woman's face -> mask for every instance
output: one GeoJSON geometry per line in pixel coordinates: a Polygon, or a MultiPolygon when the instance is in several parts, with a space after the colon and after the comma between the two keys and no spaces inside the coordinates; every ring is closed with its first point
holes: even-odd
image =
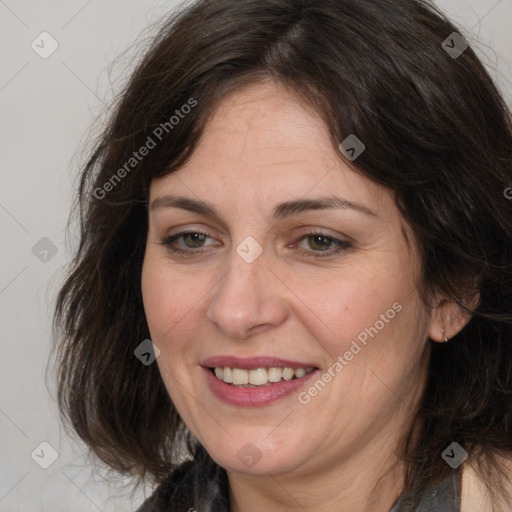
{"type": "Polygon", "coordinates": [[[153,343],[161,350],[157,363],[168,392],[185,423],[217,462],[229,471],[250,474],[300,473],[347,460],[352,454],[366,452],[371,463],[373,451],[392,446],[403,431],[425,382],[426,342],[430,319],[418,296],[420,264],[412,233],[400,216],[390,191],[349,168],[332,145],[322,120],[283,88],[270,84],[257,84],[231,94],[221,104],[208,125],[200,143],[189,162],[177,172],[151,182],[149,229],[142,278],[144,306],[153,343]],[[311,201],[324,201],[331,205],[313,208],[311,201]]]}

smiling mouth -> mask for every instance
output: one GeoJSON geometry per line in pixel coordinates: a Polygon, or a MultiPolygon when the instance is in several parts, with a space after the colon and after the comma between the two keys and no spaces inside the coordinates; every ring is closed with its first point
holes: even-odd
{"type": "Polygon", "coordinates": [[[247,388],[262,387],[268,387],[281,382],[299,379],[312,372],[317,368],[312,367],[306,368],[276,367],[250,369],[250,370],[238,368],[224,367],[214,367],[209,369],[216,377],[219,380],[234,387],[243,387],[247,388]]]}

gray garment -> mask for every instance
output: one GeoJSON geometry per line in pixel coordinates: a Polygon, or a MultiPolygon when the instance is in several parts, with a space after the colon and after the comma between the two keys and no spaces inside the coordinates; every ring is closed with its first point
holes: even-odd
{"type": "MultiPolygon", "coordinates": [[[[413,512],[460,512],[461,494],[461,487],[460,474],[453,472],[443,480],[433,485],[425,491],[419,505],[415,508],[413,512]]],[[[401,512],[404,508],[407,502],[407,496],[401,495],[397,500],[389,512],[401,512]]]]}

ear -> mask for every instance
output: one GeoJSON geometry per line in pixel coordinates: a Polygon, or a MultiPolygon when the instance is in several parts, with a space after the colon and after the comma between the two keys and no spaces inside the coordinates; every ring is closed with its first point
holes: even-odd
{"type": "MultiPolygon", "coordinates": [[[[461,331],[465,327],[472,317],[472,313],[467,311],[454,300],[441,296],[436,296],[435,306],[432,310],[432,313],[429,325],[429,337],[436,342],[443,342],[448,341],[461,331]]],[[[474,311],[479,304],[480,298],[479,292],[474,294],[465,296],[460,299],[465,306],[474,311]]]]}

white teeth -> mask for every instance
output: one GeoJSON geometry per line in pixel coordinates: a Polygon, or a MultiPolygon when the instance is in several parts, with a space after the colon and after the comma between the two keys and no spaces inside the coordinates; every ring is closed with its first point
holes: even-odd
{"type": "Polygon", "coordinates": [[[232,371],[232,383],[235,385],[244,385],[249,383],[249,373],[248,371],[243,369],[233,368],[232,371]]]}
{"type": "Polygon", "coordinates": [[[281,380],[282,376],[282,368],[274,367],[270,367],[268,370],[268,381],[273,383],[278,382],[281,380]]]}
{"type": "Polygon", "coordinates": [[[294,378],[298,379],[303,377],[307,374],[314,370],[314,368],[300,368],[294,369],[290,367],[280,368],[281,367],[260,368],[248,370],[244,369],[224,367],[214,367],[215,376],[226,383],[241,386],[263,386],[272,383],[276,383],[282,380],[288,381],[294,378]]]}
{"type": "Polygon", "coordinates": [[[232,372],[231,368],[227,367],[226,367],[224,368],[223,369],[223,373],[222,380],[226,383],[231,383],[233,382],[232,377],[232,372]]]}
{"type": "Polygon", "coordinates": [[[289,367],[285,368],[284,367],[282,374],[283,379],[287,380],[287,381],[292,379],[295,373],[295,372],[293,368],[287,368],[289,367]]]}
{"type": "Polygon", "coordinates": [[[250,384],[255,385],[262,385],[267,383],[268,381],[268,377],[267,370],[264,368],[259,368],[257,369],[253,369],[248,372],[248,379],[250,384]]]}
{"type": "Polygon", "coordinates": [[[304,376],[306,372],[306,370],[302,368],[297,368],[294,373],[297,378],[300,378],[304,376]]]}

